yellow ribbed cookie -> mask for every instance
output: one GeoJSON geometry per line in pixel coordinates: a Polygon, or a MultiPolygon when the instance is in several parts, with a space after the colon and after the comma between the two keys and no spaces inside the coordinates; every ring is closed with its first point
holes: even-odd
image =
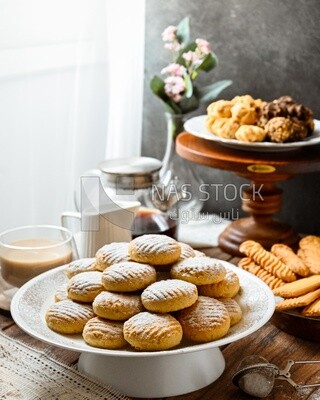
{"type": "Polygon", "coordinates": [[[297,279],[296,275],[282,262],[274,255],[268,251],[266,251],[259,243],[249,240],[242,243],[239,248],[240,252],[251,258],[253,260],[260,266],[266,270],[270,273],[286,282],[291,282],[297,279]]]}

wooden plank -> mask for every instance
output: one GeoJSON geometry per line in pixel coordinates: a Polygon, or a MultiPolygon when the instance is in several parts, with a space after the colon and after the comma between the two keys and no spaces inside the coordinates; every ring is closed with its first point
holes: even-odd
{"type": "Polygon", "coordinates": [[[219,259],[227,261],[229,261],[232,257],[230,254],[226,253],[218,247],[214,247],[216,248],[206,248],[201,250],[206,254],[206,255],[210,257],[219,259]]]}
{"type": "Polygon", "coordinates": [[[5,313],[5,316],[4,314],[0,314],[0,329],[5,329],[10,326],[14,324],[14,322],[10,316],[10,314],[9,313],[5,313]]]}
{"type": "Polygon", "coordinates": [[[241,260],[241,257],[233,257],[228,261],[237,266],[238,266],[239,261],[241,260]]]}

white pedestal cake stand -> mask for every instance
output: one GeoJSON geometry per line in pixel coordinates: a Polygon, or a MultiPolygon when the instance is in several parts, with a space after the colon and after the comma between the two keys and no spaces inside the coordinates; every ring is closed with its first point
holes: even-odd
{"type": "Polygon", "coordinates": [[[94,348],[87,345],[80,335],[61,335],[50,330],[45,323],[45,312],[54,301],[54,293],[66,280],[64,272],[65,266],[60,267],[42,274],[25,284],[15,295],[11,304],[11,310],[12,316],[16,323],[25,331],[36,338],[52,345],[67,349],[81,352],[78,367],[80,371],[100,381],[116,388],[124,394],[133,397],[149,398],[166,397],[188,393],[199,389],[215,381],[224,372],[225,362],[219,347],[240,339],[254,332],[266,323],[273,314],[275,305],[274,297],[270,289],[259,279],[227,262],[221,261],[226,267],[235,271],[240,279],[241,290],[236,299],[239,303],[243,312],[243,318],[238,324],[230,328],[228,335],[221,339],[213,342],[202,344],[193,344],[184,342],[177,348],[171,350],[154,352],[138,352],[129,347],[122,350],[109,350],[94,348]]]}

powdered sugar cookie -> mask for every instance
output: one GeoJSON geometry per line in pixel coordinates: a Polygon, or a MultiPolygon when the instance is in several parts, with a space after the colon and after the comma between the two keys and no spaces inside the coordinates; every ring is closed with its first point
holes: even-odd
{"type": "Polygon", "coordinates": [[[96,317],[89,320],[86,324],[83,331],[83,337],[86,343],[94,347],[109,349],[118,349],[124,347],[127,343],[124,338],[123,331],[123,323],[113,321],[109,321],[99,317],[96,317]]]}
{"type": "Polygon", "coordinates": [[[162,265],[171,264],[177,261],[181,254],[181,247],[177,241],[165,235],[149,234],[151,235],[144,235],[136,238],[130,242],[129,247],[129,255],[131,259],[137,262],[148,263],[152,265],[162,265]]]}
{"type": "Polygon", "coordinates": [[[238,292],[240,288],[239,278],[236,273],[228,269],[226,274],[222,281],[213,284],[205,285],[198,286],[199,294],[206,296],[218,298],[231,298],[235,296],[238,292]]]}
{"type": "Polygon", "coordinates": [[[125,340],[132,346],[138,350],[155,351],[165,350],[176,346],[180,343],[183,334],[181,325],[174,317],[169,314],[156,314],[148,312],[142,312],[132,317],[124,323],[123,331],[125,340]]]}
{"type": "Polygon", "coordinates": [[[47,324],[49,328],[57,332],[65,334],[70,334],[81,333],[85,325],[90,319],[94,317],[94,314],[91,306],[77,303],[70,300],[64,300],[56,303],[50,306],[46,313],[45,318],[47,324]]]}
{"type": "Polygon", "coordinates": [[[149,286],[142,292],[141,299],[145,308],[150,311],[163,313],[176,311],[190,306],[197,300],[198,296],[197,288],[194,284],[176,279],[169,279],[156,282],[149,286]]]}
{"type": "Polygon", "coordinates": [[[189,339],[198,342],[208,342],[219,339],[226,335],[230,327],[230,317],[226,307],[224,304],[217,300],[209,297],[199,296],[197,302],[192,306],[180,311],[177,317],[182,326],[184,335],[189,339]]]}
{"type": "Polygon", "coordinates": [[[112,265],[120,262],[129,261],[129,257],[128,253],[129,243],[125,242],[114,242],[104,246],[97,251],[96,256],[96,262],[98,270],[103,271],[108,267],[112,265]]]}
{"type": "Polygon", "coordinates": [[[144,310],[142,303],[140,294],[118,293],[114,293],[106,291],[103,291],[94,299],[93,304],[93,310],[97,315],[106,319],[123,321],[128,319],[134,315],[144,310]]]}
{"type": "Polygon", "coordinates": [[[92,302],[97,295],[104,289],[101,281],[102,273],[98,271],[92,271],[88,272],[84,272],[73,276],[69,281],[67,286],[68,298],[76,301],[83,302],[92,302]]]}
{"type": "Polygon", "coordinates": [[[109,291],[116,292],[132,292],[146,288],[147,286],[156,281],[156,270],[151,266],[147,264],[143,264],[135,262],[123,262],[121,263],[115,264],[105,269],[102,275],[102,282],[104,289],[109,291]]]}
{"type": "Polygon", "coordinates": [[[226,270],[224,266],[217,260],[209,257],[197,257],[195,258],[188,258],[178,262],[172,266],[170,273],[172,278],[179,279],[199,285],[211,284],[220,282],[226,274],[226,270]]]}

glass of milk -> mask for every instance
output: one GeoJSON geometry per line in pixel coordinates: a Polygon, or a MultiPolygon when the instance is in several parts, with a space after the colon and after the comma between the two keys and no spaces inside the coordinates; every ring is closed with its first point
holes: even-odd
{"type": "Polygon", "coordinates": [[[73,240],[72,233],[67,229],[59,226],[43,225],[36,225],[32,226],[26,226],[8,230],[0,234],[0,259],[1,273],[2,277],[6,282],[15,287],[20,287],[30,279],[42,273],[51,269],[71,262],[73,258],[73,240]]]}

